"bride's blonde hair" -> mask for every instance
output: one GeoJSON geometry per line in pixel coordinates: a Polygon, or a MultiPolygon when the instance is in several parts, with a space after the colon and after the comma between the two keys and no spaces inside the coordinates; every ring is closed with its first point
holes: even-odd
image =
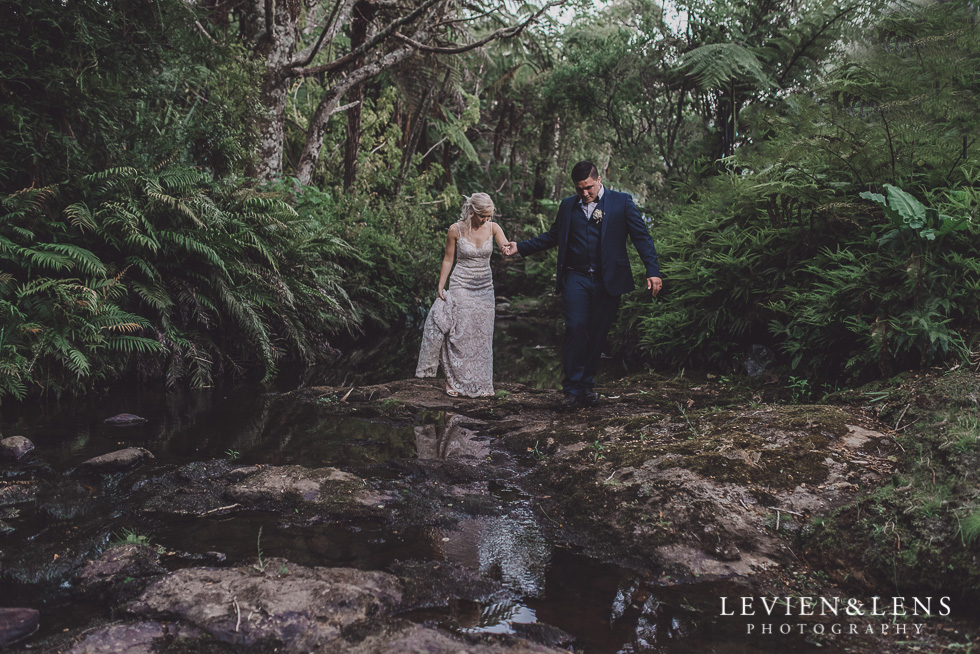
{"type": "Polygon", "coordinates": [[[495,211],[495,207],[493,202],[489,195],[481,192],[477,192],[466,198],[461,211],[460,218],[461,222],[469,222],[474,213],[491,214],[491,218],[495,211]]]}

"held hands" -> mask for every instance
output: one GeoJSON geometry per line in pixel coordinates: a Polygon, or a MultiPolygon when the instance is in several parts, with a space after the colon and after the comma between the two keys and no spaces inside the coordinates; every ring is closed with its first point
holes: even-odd
{"type": "Polygon", "coordinates": [[[647,288],[650,292],[652,297],[656,297],[660,291],[662,287],[662,279],[659,277],[648,277],[647,280],[647,288]]]}
{"type": "Polygon", "coordinates": [[[504,245],[501,249],[504,255],[509,256],[515,255],[518,251],[516,242],[511,241],[504,245]]]}

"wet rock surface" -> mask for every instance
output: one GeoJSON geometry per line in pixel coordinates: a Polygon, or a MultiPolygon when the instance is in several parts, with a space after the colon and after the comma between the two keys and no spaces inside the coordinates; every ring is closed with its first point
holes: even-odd
{"type": "Polygon", "coordinates": [[[21,459],[35,449],[35,445],[28,439],[22,436],[11,436],[0,440],[0,460],[17,461],[21,459]]]}
{"type": "Polygon", "coordinates": [[[87,635],[69,649],[69,654],[92,654],[98,652],[111,652],[119,654],[144,654],[188,641],[199,640],[205,636],[200,632],[182,625],[152,621],[141,621],[136,623],[114,624],[98,629],[87,635]]]}
{"type": "Polygon", "coordinates": [[[353,474],[334,468],[309,469],[301,466],[274,466],[263,468],[229,487],[225,492],[226,499],[243,504],[268,507],[281,506],[285,504],[310,503],[322,506],[345,505],[376,506],[388,499],[386,495],[372,491],[362,479],[353,474]]]}
{"type": "Polygon", "coordinates": [[[77,469],[79,473],[110,473],[128,470],[153,457],[153,454],[144,448],[132,447],[98,456],[82,462],[77,469]]]}
{"type": "MultiPolygon", "coordinates": [[[[435,630],[392,618],[402,604],[403,585],[397,576],[382,572],[369,572],[345,568],[309,568],[291,564],[283,559],[268,559],[252,566],[229,569],[191,568],[177,571],[150,585],[137,600],[126,606],[127,613],[143,618],[176,620],[183,627],[240,648],[273,647],[288,652],[383,652],[406,651],[446,652],[552,652],[556,650],[517,639],[507,639],[506,643],[465,642],[435,630]]],[[[146,637],[163,638],[159,627],[145,627],[160,623],[142,622],[143,628],[113,631],[128,640],[135,631],[145,643],[146,637]]],[[[101,642],[107,642],[111,635],[107,630],[101,642]]]]}
{"type": "Polygon", "coordinates": [[[269,559],[260,566],[224,569],[191,568],[178,571],[149,586],[138,600],[128,607],[128,611],[139,616],[179,619],[206,632],[219,641],[250,647],[266,639],[280,643],[289,651],[313,651],[340,637],[343,628],[370,617],[388,613],[401,599],[401,586],[394,576],[378,572],[365,572],[349,569],[304,568],[280,559],[269,559]]]}
{"type": "Polygon", "coordinates": [[[106,424],[117,426],[130,426],[142,424],[148,422],[148,420],[140,416],[130,413],[121,413],[105,419],[106,424]]]}
{"type": "MultiPolygon", "coordinates": [[[[448,652],[656,652],[676,642],[723,653],[746,644],[743,624],[717,620],[718,596],[785,594],[795,584],[804,540],[814,521],[893,477],[903,455],[889,432],[858,406],[768,404],[757,388],[736,393],[711,380],[687,381],[643,375],[607,385],[597,408],[559,411],[559,393],[502,382],[494,399],[448,398],[437,381],[408,379],[362,388],[314,387],[270,398],[262,406],[260,420],[222,442],[214,429],[183,446],[196,460],[175,461],[163,442],[128,448],[80,464],[99,476],[19,466],[0,481],[0,534],[9,525],[0,554],[0,590],[76,605],[97,598],[82,629],[55,629],[31,641],[64,651],[193,651],[448,652]],[[106,544],[134,527],[151,546],[106,544]]],[[[781,651],[884,652],[879,641],[795,639],[781,651]]],[[[873,581],[841,560],[851,582],[874,589],[873,581]]],[[[800,593],[843,592],[830,586],[807,586],[800,593]]]]}
{"type": "Polygon", "coordinates": [[[32,480],[0,480],[0,510],[17,512],[12,508],[22,504],[33,502],[36,498],[39,491],[38,484],[32,480]]]}
{"type": "Polygon", "coordinates": [[[147,546],[136,544],[124,544],[109,549],[96,560],[88,562],[76,576],[76,586],[79,593],[99,597],[110,597],[117,601],[134,596],[152,578],[162,576],[166,571],[159,562],[159,552],[147,546]]]}
{"type": "Polygon", "coordinates": [[[39,628],[40,613],[36,609],[22,608],[0,608],[0,647],[5,647],[27,638],[39,628]]]}
{"type": "MultiPolygon", "coordinates": [[[[647,560],[670,575],[683,578],[753,574],[792,562],[792,535],[813,517],[825,514],[850,499],[860,486],[878,483],[892,473],[898,448],[861,413],[839,407],[812,405],[765,405],[753,400],[746,406],[725,407],[734,399],[713,385],[678,385],[656,377],[613,384],[597,407],[566,412],[558,410],[558,394],[499,384],[505,395],[487,400],[450,400],[456,412],[446,411],[441,419],[420,429],[420,435],[459,432],[462,424],[477,437],[490,435],[514,455],[533,465],[529,478],[548,514],[562,516],[571,542],[620,559],[647,560]]],[[[424,416],[449,401],[434,382],[409,380],[353,390],[334,411],[375,411],[376,397],[402,413],[424,416]]],[[[316,388],[305,393],[322,397],[339,396],[340,389],[316,388]]],[[[444,452],[467,451],[450,440],[444,452]]],[[[487,458],[491,447],[472,450],[487,458]]]]}

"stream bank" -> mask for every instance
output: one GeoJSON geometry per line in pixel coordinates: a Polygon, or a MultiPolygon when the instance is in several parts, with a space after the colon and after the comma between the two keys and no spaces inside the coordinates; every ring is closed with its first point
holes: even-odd
{"type": "Polygon", "coordinates": [[[828,536],[836,515],[886,485],[907,467],[906,453],[878,409],[860,396],[838,398],[833,404],[781,404],[765,384],[734,387],[717,378],[665,377],[647,373],[607,382],[599,407],[559,413],[556,392],[521,384],[498,384],[498,396],[484,400],[448,398],[437,381],[409,379],[369,386],[319,387],[242,398],[222,411],[202,408],[195,419],[175,420],[168,410],[145,405],[148,421],[123,428],[97,423],[57,454],[39,431],[35,450],[4,468],[0,496],[6,526],[0,576],[3,606],[40,608],[40,632],[14,646],[22,651],[147,651],[327,651],[618,652],[929,651],[968,644],[975,629],[959,595],[952,599],[955,615],[888,619],[867,616],[731,615],[737,598],[891,596],[893,590],[857,551],[847,552],[848,532],[828,536]],[[108,468],[82,463],[115,451],[108,468]]]}

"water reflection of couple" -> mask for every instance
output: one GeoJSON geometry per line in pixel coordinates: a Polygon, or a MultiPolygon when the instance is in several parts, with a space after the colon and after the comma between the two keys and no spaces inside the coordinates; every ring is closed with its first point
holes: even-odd
{"type": "Polygon", "coordinates": [[[626,248],[628,235],[645,266],[648,291],[656,297],[662,286],[655,247],[642,216],[629,195],[604,188],[595,165],[585,160],[572,167],[571,176],[577,194],[561,201],[554,223],[546,233],[520,243],[508,242],[499,225],[491,220],[495,209],[489,196],[480,192],[466,199],[459,221],[449,228],[436,299],[426,319],[416,375],[420,377],[434,377],[441,363],[446,377],[446,392],[452,396],[486,397],[492,395],[492,344],[494,313],[494,293],[489,261],[494,239],[507,257],[519,252],[523,257],[558,246],[556,292],[561,295],[565,322],[563,353],[562,407],[592,406],[599,400],[593,386],[603,342],[616,314],[621,296],[635,288],[626,248]],[[447,277],[451,285],[444,291],[447,277]]]}

